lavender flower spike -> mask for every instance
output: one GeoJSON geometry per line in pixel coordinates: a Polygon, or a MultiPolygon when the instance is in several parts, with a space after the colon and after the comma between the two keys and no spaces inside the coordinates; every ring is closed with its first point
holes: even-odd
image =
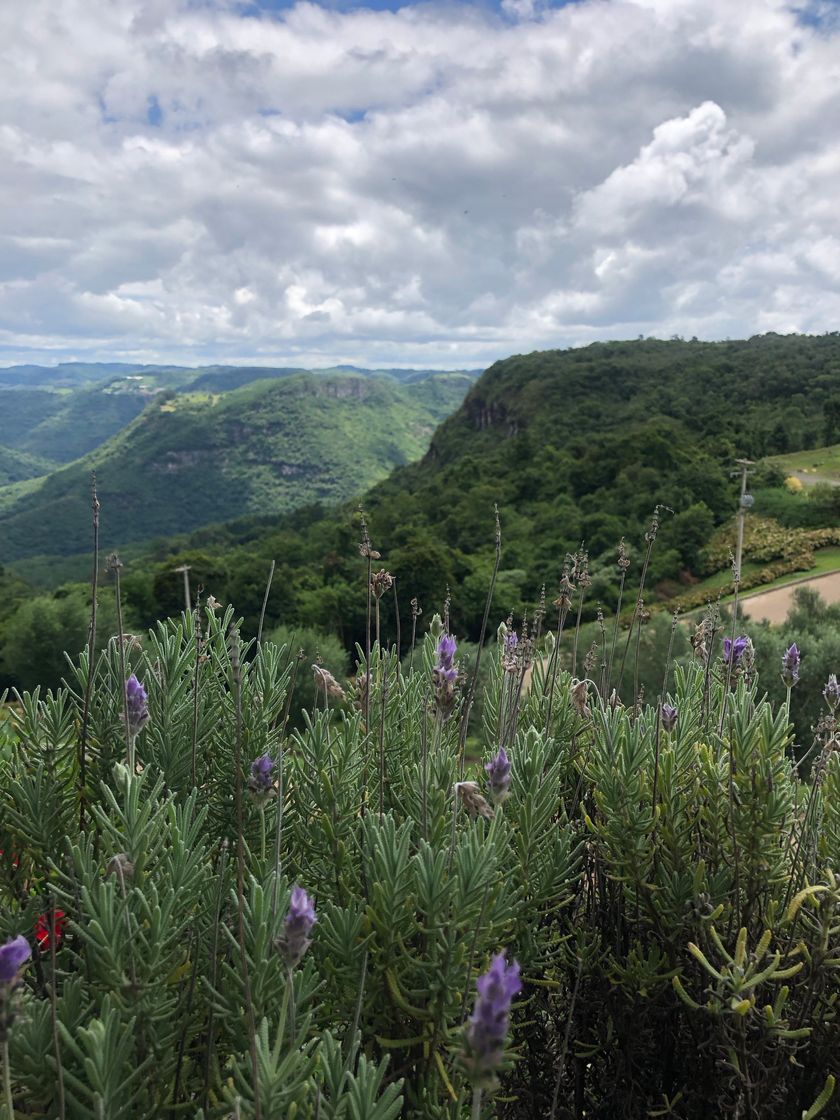
{"type": "Polygon", "coordinates": [[[433,670],[433,677],[436,705],[442,717],[446,717],[451,711],[455,702],[455,686],[458,676],[458,671],[454,663],[454,657],[457,647],[455,637],[445,634],[440,639],[437,649],[437,661],[433,670]]]}
{"type": "Polygon", "coordinates": [[[750,639],[746,636],[739,636],[733,640],[726,636],[723,641],[723,656],[724,662],[728,664],[737,665],[746,650],[750,639]]]}
{"type": "Polygon", "coordinates": [[[457,648],[455,637],[445,634],[441,636],[437,649],[437,668],[446,673],[454,671],[454,656],[457,648]]]}
{"type": "Polygon", "coordinates": [[[661,724],[665,732],[669,733],[673,731],[677,722],[679,713],[677,707],[667,704],[662,704],[660,711],[661,724]]]}
{"type": "Polygon", "coordinates": [[[823,691],[823,695],[830,710],[834,712],[840,702],[840,684],[838,681],[837,675],[832,673],[829,676],[825,687],[823,691]]]}
{"type": "Polygon", "coordinates": [[[490,762],[486,763],[484,768],[487,773],[490,796],[494,804],[500,804],[509,796],[511,781],[511,764],[505,750],[502,746],[496,755],[490,762]]]}
{"type": "Polygon", "coordinates": [[[277,945],[289,968],[294,968],[300,961],[311,943],[310,934],[317,919],[313,900],[302,887],[295,886],[292,891],[288,911],[284,921],[283,932],[277,940],[277,945]]]}
{"type": "Polygon", "coordinates": [[[275,765],[270,755],[266,754],[259,757],[252,762],[250,768],[250,776],[248,782],[248,791],[258,797],[266,797],[274,793],[274,788],[272,775],[275,765]]]}
{"type": "Polygon", "coordinates": [[[20,935],[3,944],[0,948],[0,985],[10,985],[14,983],[20,970],[24,964],[31,956],[31,948],[26,938],[20,935]]]}
{"type": "Polygon", "coordinates": [[[125,698],[129,733],[134,739],[148,721],[149,716],[146,691],[135,675],[131,674],[125,685],[125,698]]]}
{"type": "Polygon", "coordinates": [[[788,689],[798,682],[801,657],[800,652],[795,642],[785,651],[782,660],[782,668],[781,673],[782,679],[788,689]]]}
{"type": "Polygon", "coordinates": [[[496,1081],[496,1072],[502,1061],[506,1037],[508,1032],[510,1009],[513,998],[522,988],[519,964],[515,961],[507,966],[504,950],[494,957],[488,971],[477,980],[477,997],[473,1013],[469,1020],[465,1033],[464,1065],[475,1088],[493,1088],[496,1081]]]}

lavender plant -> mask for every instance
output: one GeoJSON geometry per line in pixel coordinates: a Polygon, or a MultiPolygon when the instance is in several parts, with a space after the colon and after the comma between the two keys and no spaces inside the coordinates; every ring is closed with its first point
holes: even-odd
{"type": "MultiPolygon", "coordinates": [[[[775,1120],[829,1113],[840,1054],[838,939],[840,935],[840,755],[836,735],[837,684],[829,678],[813,782],[804,782],[792,758],[789,712],[767,702],[751,668],[747,640],[728,638],[721,658],[710,627],[692,664],[673,670],[673,687],[650,706],[614,694],[608,667],[615,636],[606,628],[585,678],[573,677],[575,637],[555,630],[500,630],[477,737],[464,739],[462,717],[472,692],[456,663],[457,640],[434,618],[409,667],[380,638],[359,654],[355,682],[335,682],[347,699],[319,705],[295,728],[287,720],[296,649],[230,640],[233,613],[203,608],[156,627],[142,647],[109,645],[96,660],[83,654],[58,692],[26,694],[7,713],[6,745],[0,755],[0,999],[16,1013],[7,1040],[7,1112],[18,1118],[274,1117],[464,1120],[471,1114],[505,1118],[669,1115],[698,1120],[711,1114],[775,1120]],[[135,739],[135,766],[125,765],[125,715],[135,739]],[[83,709],[86,713],[84,769],[77,749],[83,709]]],[[[790,647],[782,667],[793,677],[799,664],[790,647]]]]}

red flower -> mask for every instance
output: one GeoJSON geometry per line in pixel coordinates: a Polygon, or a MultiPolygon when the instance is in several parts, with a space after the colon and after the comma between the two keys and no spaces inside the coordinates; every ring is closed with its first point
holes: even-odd
{"type": "MultiPolygon", "coordinates": [[[[10,861],[13,868],[15,869],[19,868],[20,862],[19,857],[12,852],[10,861]]],[[[0,850],[0,857],[3,857],[6,853],[2,850],[0,850]]]]}
{"type": "MultiPolygon", "coordinates": [[[[35,925],[35,938],[42,953],[49,952],[51,948],[49,915],[45,913],[39,916],[35,925]]],[[[60,946],[63,939],[67,922],[65,913],[60,909],[55,909],[54,914],[53,929],[56,941],[56,949],[60,946]]]]}

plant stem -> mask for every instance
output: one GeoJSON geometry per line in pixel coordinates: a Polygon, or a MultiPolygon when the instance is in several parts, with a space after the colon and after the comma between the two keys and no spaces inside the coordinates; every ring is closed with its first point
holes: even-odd
{"type": "Polygon", "coordinates": [[[91,612],[87,646],[88,658],[78,755],[79,765],[79,786],[80,798],[79,817],[80,831],[85,832],[87,784],[87,741],[94,667],[97,620],[98,572],[99,564],[99,523],[100,505],[97,494],[95,471],[92,475],[93,564],[91,582],[91,612]]]}
{"type": "Polygon", "coordinates": [[[258,625],[257,648],[261,647],[263,629],[267,605],[268,601],[275,569],[276,560],[272,559],[270,570],[268,577],[258,625]]]}
{"type": "Polygon", "coordinates": [[[118,649],[122,687],[123,717],[127,749],[127,763],[130,774],[135,774],[135,737],[131,731],[128,708],[125,654],[125,643],[122,610],[120,572],[122,565],[115,553],[110,559],[115,578],[115,594],[118,630],[118,649]]]}
{"type": "Polygon", "coordinates": [[[11,1084],[11,1073],[9,1053],[8,1040],[4,1039],[2,1048],[3,1058],[3,1078],[6,1109],[8,1114],[8,1120],[14,1120],[14,1109],[11,1084]]]}
{"type": "Polygon", "coordinates": [[[240,652],[240,634],[233,626],[229,636],[229,653],[235,705],[235,807],[237,840],[236,859],[236,888],[240,960],[251,1063],[252,1080],[254,1095],[254,1120],[260,1120],[262,1115],[256,1042],[256,1025],[251,990],[246,942],[244,911],[245,907],[245,879],[244,824],[242,793],[242,670],[240,652]]]}
{"type": "Polygon", "coordinates": [[[501,559],[501,531],[498,506],[495,506],[495,559],[486,601],[474,666],[466,699],[462,709],[459,736],[458,758],[459,762],[459,779],[463,780],[465,768],[465,755],[470,715],[475,697],[481,657],[484,646],[488,621],[501,559]]]}
{"type": "Polygon", "coordinates": [[[480,1120],[481,1115],[482,1095],[482,1089],[477,1087],[473,1091],[471,1115],[471,1120],[480,1120]]]}

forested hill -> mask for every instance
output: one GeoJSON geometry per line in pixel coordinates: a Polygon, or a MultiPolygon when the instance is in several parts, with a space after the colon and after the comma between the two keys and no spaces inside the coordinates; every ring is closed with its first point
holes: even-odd
{"type": "Polygon", "coordinates": [[[460,403],[472,379],[469,374],[433,372],[403,385],[390,375],[374,376],[345,372],[332,375],[301,373],[255,381],[225,392],[159,391],[135,420],[91,453],[45,476],[0,488],[0,563],[38,555],[66,555],[81,552],[90,543],[90,475],[96,470],[102,510],[102,548],[123,548],[130,542],[183,532],[250,512],[278,514],[308,503],[333,504],[359,493],[394,467],[422,456],[438,423],[460,403]]]}
{"type": "Polygon", "coordinates": [[[591,438],[663,423],[678,422],[681,438],[712,453],[737,445],[740,452],[754,458],[840,438],[840,418],[835,410],[840,398],[840,334],[816,337],[765,335],[746,340],[713,343],[645,340],[596,344],[583,348],[511,357],[490,367],[470,391],[461,407],[437,432],[427,457],[437,463],[464,456],[466,439],[475,450],[526,431],[541,441],[563,445],[575,459],[595,456],[591,438]]]}
{"type": "MultiPolygon", "coordinates": [[[[716,528],[732,517],[738,501],[733,462],[840,440],[840,336],[770,336],[721,343],[639,340],[517,356],[495,364],[469,389],[461,406],[437,430],[423,460],[397,469],[364,497],[372,539],[385,567],[397,576],[404,635],[410,632],[409,600],[415,594],[426,612],[440,608],[449,588],[453,623],[463,635],[480,620],[494,559],[494,505],[498,504],[504,542],[493,617],[536,606],[542,583],[554,598],[566,553],[586,547],[593,581],[587,603],[612,609],[617,596],[617,545],[624,536],[633,563],[627,578],[636,581],[653,506],[665,506],[649,572],[650,596],[678,593],[705,572],[702,552],[716,528]]],[[[335,510],[311,505],[278,519],[249,516],[132,551],[125,578],[130,604],[145,623],[162,610],[177,609],[181,592],[172,568],[185,560],[193,566],[194,578],[219,599],[232,602],[255,629],[270,562],[278,563],[266,622],[305,623],[338,633],[348,644],[364,635],[366,594],[355,502],[335,510]]],[[[779,502],[796,500],[784,491],[778,470],[758,462],[751,483],[756,490],[756,516],[779,516],[779,502]]],[[[369,444],[340,428],[320,435],[322,450],[352,456],[387,442],[387,427],[370,416],[369,444]]],[[[791,515],[807,514],[811,528],[838,517],[809,495],[791,515]]],[[[162,476],[174,511],[181,510],[177,472],[162,476]]],[[[121,521],[122,509],[105,494],[102,525],[121,521]]],[[[217,498],[217,521],[230,516],[231,502],[217,498]]],[[[208,493],[216,494],[215,477],[208,476],[208,493]]],[[[73,483],[86,500],[81,475],[73,483]]],[[[168,500],[161,489],[154,501],[168,500]]]]}
{"type": "MultiPolygon", "coordinates": [[[[655,505],[666,505],[651,565],[651,585],[689,580],[714,529],[734,513],[738,488],[730,473],[738,456],[753,458],[840,439],[840,336],[771,336],[721,343],[639,340],[517,356],[494,364],[470,389],[461,407],[437,430],[424,460],[396,470],[365,497],[374,544],[388,569],[397,574],[405,612],[412,593],[428,606],[441,603],[449,586],[454,620],[463,626],[479,617],[493,564],[493,509],[499,504],[504,544],[496,610],[535,605],[543,581],[554,595],[565,555],[585,544],[594,580],[590,599],[611,607],[617,586],[616,549],[625,536],[637,572],[646,529],[655,505]]],[[[283,588],[273,606],[285,620],[305,619],[348,636],[360,633],[364,595],[349,508],[336,512],[303,511],[277,528],[244,522],[207,531],[186,544],[231,573],[250,570],[252,585],[273,557],[284,567],[283,588]]],[[[230,574],[229,597],[246,613],[252,609],[239,576],[230,574]]],[[[781,482],[759,466],[753,485],[781,482]]]]}

